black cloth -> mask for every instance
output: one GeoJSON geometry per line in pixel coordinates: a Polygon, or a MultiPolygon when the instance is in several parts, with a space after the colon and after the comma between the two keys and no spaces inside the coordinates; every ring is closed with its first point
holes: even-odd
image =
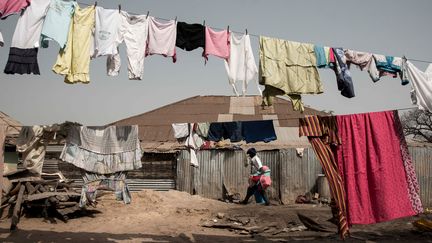
{"type": "Polygon", "coordinates": [[[262,141],[263,142],[269,142],[277,139],[277,137],[274,128],[273,121],[271,120],[262,120],[258,121],[248,121],[242,122],[242,134],[244,138],[244,140],[248,143],[253,143],[262,141]]]}
{"type": "Polygon", "coordinates": [[[191,51],[195,49],[200,47],[205,48],[205,28],[203,25],[199,24],[190,24],[183,22],[178,22],[177,25],[177,29],[176,46],[187,51],[191,51]]]}
{"type": "Polygon", "coordinates": [[[242,122],[219,122],[215,123],[211,123],[209,129],[208,136],[208,140],[217,142],[223,139],[230,139],[231,142],[238,142],[242,140],[243,140],[242,131],[242,122]]]}
{"type": "Polygon", "coordinates": [[[37,58],[38,48],[23,49],[14,47],[10,48],[9,56],[4,72],[4,73],[9,74],[31,74],[31,73],[39,75],[40,73],[37,58]]]}

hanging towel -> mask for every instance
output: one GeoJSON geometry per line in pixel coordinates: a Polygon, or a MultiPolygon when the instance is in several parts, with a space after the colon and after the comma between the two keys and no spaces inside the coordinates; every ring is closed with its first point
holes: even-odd
{"type": "Polygon", "coordinates": [[[229,82],[233,88],[235,94],[239,97],[239,93],[236,87],[236,82],[238,81],[242,82],[242,92],[243,96],[245,95],[247,90],[247,86],[250,81],[255,81],[257,85],[260,95],[262,92],[258,84],[258,69],[255,62],[252,49],[249,35],[239,35],[231,32],[230,47],[230,55],[228,60],[225,60],[225,67],[228,74],[228,78],[229,82]]]}
{"type": "Polygon", "coordinates": [[[266,143],[277,139],[277,137],[274,128],[273,121],[271,120],[263,120],[261,121],[246,121],[242,122],[242,134],[244,138],[244,140],[248,143],[262,142],[266,142],[266,143]]]}
{"type": "Polygon", "coordinates": [[[90,61],[90,50],[92,43],[91,43],[95,22],[95,6],[90,6],[82,9],[77,5],[74,13],[73,20],[70,25],[67,46],[59,52],[57,60],[52,69],[55,73],[65,75],[64,82],[69,84],[80,83],[89,83],[90,81],[89,71],[90,61]]]}
{"type": "Polygon", "coordinates": [[[424,72],[419,69],[410,62],[408,60],[406,63],[406,73],[407,77],[411,83],[413,88],[412,93],[412,103],[418,106],[419,109],[427,111],[432,112],[432,64],[430,64],[424,72]]]}
{"type": "Polygon", "coordinates": [[[316,58],[313,44],[301,43],[260,36],[260,58],[259,83],[266,86],[263,92],[263,105],[272,105],[272,98],[277,95],[288,95],[292,101],[294,110],[304,110],[300,94],[318,94],[323,93],[323,88],[316,65],[316,58]]]}
{"type": "Polygon", "coordinates": [[[205,28],[203,25],[199,24],[190,24],[183,22],[178,22],[177,27],[176,46],[187,51],[191,51],[200,47],[205,48],[205,28]]]}
{"type": "Polygon", "coordinates": [[[215,31],[209,27],[205,27],[205,49],[203,55],[206,60],[208,60],[208,56],[211,55],[217,56],[224,59],[228,59],[230,55],[230,34],[229,32],[225,30],[219,31],[215,31]]]}
{"type": "Polygon", "coordinates": [[[201,137],[207,138],[209,130],[210,125],[211,124],[207,122],[205,123],[197,123],[197,131],[198,135],[203,136],[201,137]]]}
{"type": "Polygon", "coordinates": [[[95,58],[100,56],[111,55],[117,54],[117,47],[115,41],[117,36],[120,23],[120,14],[118,10],[112,9],[105,9],[98,6],[96,9],[95,23],[94,40],[94,49],[91,56],[95,58]]]}
{"type": "Polygon", "coordinates": [[[314,45],[314,51],[316,58],[316,66],[319,68],[323,68],[327,67],[328,63],[326,52],[325,53],[324,47],[316,45],[314,45]]]}
{"type": "Polygon", "coordinates": [[[209,139],[207,140],[218,142],[225,139],[230,139],[230,142],[238,142],[242,140],[243,140],[242,127],[242,122],[214,122],[216,123],[211,123],[209,129],[207,138],[209,139]]]}
{"type": "Polygon", "coordinates": [[[176,42],[177,22],[174,20],[166,21],[162,22],[153,17],[149,17],[148,30],[148,36],[146,52],[146,56],[156,54],[162,55],[166,57],[172,57],[173,62],[176,63],[176,48],[175,46],[176,42]]]}
{"type": "Polygon", "coordinates": [[[71,23],[75,8],[78,4],[74,1],[62,0],[51,0],[44,22],[41,34],[41,44],[44,48],[48,47],[48,41],[51,40],[56,41],[59,45],[61,49],[65,48],[67,43],[70,24],[71,23]]]}
{"type": "MultiPolygon", "coordinates": [[[[128,64],[128,77],[132,80],[140,80],[143,78],[144,68],[144,61],[148,32],[148,20],[146,15],[129,15],[127,12],[121,11],[120,16],[120,25],[116,36],[115,45],[116,49],[123,42],[125,41],[128,64]]],[[[121,64],[120,55],[117,50],[117,53],[113,55],[109,55],[107,59],[108,76],[117,76],[119,73],[121,64]]]]}
{"type": "Polygon", "coordinates": [[[182,138],[188,136],[189,132],[188,123],[174,123],[176,124],[172,124],[173,131],[174,133],[174,137],[177,138],[182,138]]]}
{"type": "Polygon", "coordinates": [[[351,74],[346,63],[346,59],[345,57],[344,50],[341,48],[333,48],[334,56],[335,54],[336,64],[334,70],[336,74],[338,90],[341,91],[342,95],[348,98],[351,98],[355,96],[353,83],[352,81],[351,74]]]}
{"type": "Polygon", "coordinates": [[[1,19],[5,19],[9,16],[14,14],[18,14],[28,6],[29,6],[32,1],[32,5],[34,1],[28,0],[1,0],[0,3],[0,17],[1,19]]]}
{"type": "Polygon", "coordinates": [[[13,36],[8,60],[3,73],[10,74],[40,74],[37,57],[38,50],[41,32],[45,16],[51,0],[33,0],[32,3],[19,18],[13,36]]]}
{"type": "Polygon", "coordinates": [[[336,148],[337,154],[338,167],[342,176],[345,187],[347,202],[348,221],[350,225],[355,224],[370,224],[387,221],[403,217],[412,216],[416,214],[413,209],[409,198],[407,181],[401,151],[400,142],[396,129],[398,120],[395,119],[392,111],[336,116],[338,128],[338,132],[341,139],[341,145],[336,148]]]}

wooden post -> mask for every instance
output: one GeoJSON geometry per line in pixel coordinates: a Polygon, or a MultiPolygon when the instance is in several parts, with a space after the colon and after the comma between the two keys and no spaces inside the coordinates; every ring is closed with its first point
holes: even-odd
{"type": "Polygon", "coordinates": [[[1,126],[0,127],[0,200],[1,202],[3,192],[2,187],[3,176],[4,168],[4,149],[6,134],[7,130],[7,126],[3,125],[1,126]]]}
{"type": "Polygon", "coordinates": [[[13,215],[11,221],[11,225],[10,230],[15,230],[20,218],[21,206],[24,193],[25,189],[25,185],[21,185],[16,202],[13,212],[13,215]]]}

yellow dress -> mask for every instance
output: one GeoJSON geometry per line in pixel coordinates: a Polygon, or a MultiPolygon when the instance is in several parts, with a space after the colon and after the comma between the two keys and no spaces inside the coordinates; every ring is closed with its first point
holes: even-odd
{"type": "Polygon", "coordinates": [[[83,83],[89,83],[90,81],[89,73],[90,59],[90,53],[92,34],[95,24],[95,6],[90,6],[83,9],[77,6],[69,28],[68,40],[65,48],[60,50],[55,64],[53,67],[53,71],[58,74],[65,75],[65,82],[71,84],[80,82],[83,83]]]}

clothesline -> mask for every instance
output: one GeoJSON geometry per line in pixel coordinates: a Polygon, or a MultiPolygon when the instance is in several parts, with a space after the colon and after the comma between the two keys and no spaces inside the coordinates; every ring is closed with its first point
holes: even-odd
{"type": "MultiPolygon", "coordinates": [[[[252,36],[259,39],[260,35],[256,34],[252,34],[247,31],[247,29],[245,29],[245,32],[235,31],[234,31],[230,29],[231,32],[241,34],[247,33],[250,36],[252,36]]],[[[432,61],[423,60],[417,59],[407,58],[407,60],[418,62],[427,63],[432,63],[432,61]]],[[[161,20],[169,21],[172,19],[160,18],[162,17],[152,16],[154,17],[161,20]]],[[[94,6],[94,4],[90,4],[79,2],[77,3],[87,6],[94,6]]],[[[226,30],[223,28],[221,28],[209,26],[213,29],[218,30],[226,30]]],[[[142,15],[142,14],[126,11],[129,13],[135,15],[142,15]]],[[[205,25],[205,20],[203,20],[203,25],[205,25]]],[[[349,48],[344,47],[344,48],[349,49],[349,48]]],[[[177,21],[177,16],[176,19],[177,21]]]]}

